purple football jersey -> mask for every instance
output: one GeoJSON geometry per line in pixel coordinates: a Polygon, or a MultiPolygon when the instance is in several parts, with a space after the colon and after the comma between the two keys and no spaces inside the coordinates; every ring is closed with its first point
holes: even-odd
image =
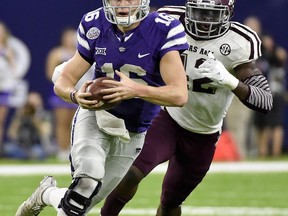
{"type": "MultiPolygon", "coordinates": [[[[152,86],[161,86],[165,84],[161,78],[159,64],[162,57],[168,52],[172,50],[178,50],[181,52],[187,49],[188,45],[186,39],[184,29],[179,21],[167,15],[154,12],[148,15],[141,23],[138,27],[124,34],[114,25],[107,21],[103,9],[101,8],[84,15],[78,29],[78,50],[82,57],[91,63],[96,62],[95,71],[95,78],[105,76],[112,77],[119,81],[119,77],[116,75],[115,70],[120,71],[133,80],[140,83],[152,86]]],[[[127,129],[132,132],[141,132],[146,131],[151,124],[152,119],[156,116],[160,108],[159,106],[148,102],[138,98],[125,100],[113,109],[107,111],[118,117],[124,119],[127,129]]]]}

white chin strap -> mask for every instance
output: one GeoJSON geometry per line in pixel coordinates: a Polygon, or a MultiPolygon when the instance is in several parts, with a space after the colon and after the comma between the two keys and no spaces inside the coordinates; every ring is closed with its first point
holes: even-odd
{"type": "Polygon", "coordinates": [[[137,16],[133,15],[129,17],[116,17],[117,24],[123,26],[129,26],[137,21],[136,17],[137,16]]]}

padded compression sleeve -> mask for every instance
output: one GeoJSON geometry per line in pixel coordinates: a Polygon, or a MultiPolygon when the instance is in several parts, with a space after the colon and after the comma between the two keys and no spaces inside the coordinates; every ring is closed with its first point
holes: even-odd
{"type": "Polygon", "coordinates": [[[246,106],[254,110],[260,111],[261,112],[266,113],[272,109],[273,105],[273,99],[272,95],[267,79],[261,74],[247,78],[244,82],[244,83],[248,85],[250,89],[250,94],[249,94],[247,99],[243,102],[246,106]]]}

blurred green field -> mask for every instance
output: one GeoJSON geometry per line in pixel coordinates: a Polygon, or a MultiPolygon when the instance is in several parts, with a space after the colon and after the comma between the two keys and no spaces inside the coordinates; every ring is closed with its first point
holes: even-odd
{"type": "MultiPolygon", "coordinates": [[[[288,172],[254,173],[244,173],[209,173],[203,181],[185,203],[183,206],[183,215],[206,216],[214,215],[229,216],[288,216],[288,172]]],[[[17,208],[31,193],[43,178],[43,175],[11,176],[4,175],[0,177],[0,208],[1,216],[14,216],[17,208]]],[[[163,174],[150,174],[142,183],[135,197],[126,207],[121,215],[142,216],[155,215],[155,210],[158,205],[163,174]]],[[[69,185],[71,180],[70,175],[56,175],[58,186],[65,187],[69,185]]],[[[56,214],[52,207],[48,207],[39,215],[44,216],[52,216],[56,214]]],[[[89,215],[97,216],[101,204],[99,204],[89,215]]]]}

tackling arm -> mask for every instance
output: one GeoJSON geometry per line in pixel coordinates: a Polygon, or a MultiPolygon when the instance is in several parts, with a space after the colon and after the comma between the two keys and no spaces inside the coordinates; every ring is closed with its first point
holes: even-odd
{"type": "Polygon", "coordinates": [[[236,76],[233,76],[224,66],[221,62],[216,59],[212,53],[209,53],[209,58],[204,63],[200,65],[198,71],[205,76],[209,78],[215,82],[225,87],[230,89],[246,106],[250,108],[261,112],[266,113],[272,109],[273,104],[273,100],[271,91],[267,80],[262,73],[256,66],[254,61],[246,63],[239,65],[234,69],[236,76]]]}

